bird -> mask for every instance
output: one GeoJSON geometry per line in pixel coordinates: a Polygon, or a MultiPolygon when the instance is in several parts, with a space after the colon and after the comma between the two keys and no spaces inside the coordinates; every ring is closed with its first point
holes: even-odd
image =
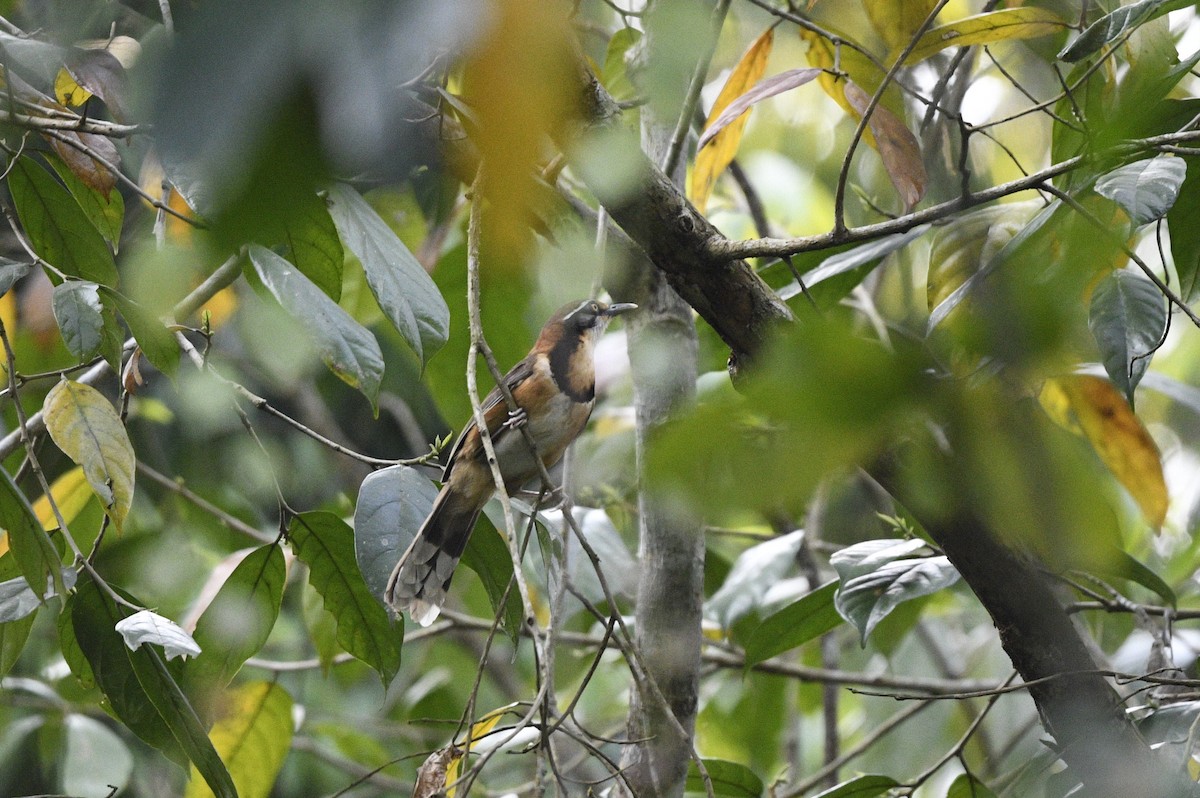
{"type": "MultiPolygon", "coordinates": [[[[595,399],[594,348],[612,318],[637,308],[634,303],[607,303],[589,299],[562,305],[545,324],[530,352],[502,378],[518,407],[511,412],[498,386],[483,400],[482,409],[507,494],[512,493],[541,471],[520,427],[528,432],[545,467],[554,465],[587,424],[595,399]]],[[[480,512],[495,492],[495,480],[487,462],[481,434],[473,420],[464,427],[447,459],[442,476],[443,485],[428,516],[390,574],[385,593],[386,603],[398,616],[405,611],[421,626],[431,625],[443,607],[454,570],[462,555],[480,512]]]]}

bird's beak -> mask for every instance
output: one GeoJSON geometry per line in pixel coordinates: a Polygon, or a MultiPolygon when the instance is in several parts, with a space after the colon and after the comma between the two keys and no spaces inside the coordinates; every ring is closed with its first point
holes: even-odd
{"type": "Polygon", "coordinates": [[[602,314],[610,318],[637,309],[638,305],[631,303],[615,303],[608,306],[602,314]]]}

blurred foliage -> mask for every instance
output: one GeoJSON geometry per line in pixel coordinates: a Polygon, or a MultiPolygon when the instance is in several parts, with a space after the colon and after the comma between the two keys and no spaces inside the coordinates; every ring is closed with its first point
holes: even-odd
{"type": "MultiPolygon", "coordinates": [[[[609,790],[632,687],[618,623],[636,609],[638,488],[705,517],[705,646],[688,793],[726,795],[1063,795],[1077,785],[1039,738],[1035,708],[1022,692],[1008,694],[946,763],[984,704],[965,699],[900,705],[889,697],[995,687],[1011,670],[991,623],[920,525],[962,505],[1060,578],[1096,648],[1133,677],[1161,667],[1196,676],[1196,541],[1200,486],[1200,244],[1194,122],[1199,110],[1200,21],[1190,4],[1044,2],[1000,8],[974,0],[898,3],[876,0],[728,4],[644,2],[439,1],[19,0],[0,3],[2,65],[0,292],[4,376],[0,544],[0,795],[407,795],[417,780],[469,773],[475,792],[609,790]],[[665,121],[693,111],[697,128],[684,144],[693,196],[728,238],[812,236],[843,220],[850,236],[800,241],[790,258],[751,264],[797,315],[734,390],[718,336],[701,320],[698,403],[651,436],[641,477],[634,468],[634,395],[619,327],[600,342],[594,421],[564,468],[586,548],[564,531],[563,513],[516,500],[534,623],[543,631],[555,612],[552,706],[572,715],[554,734],[554,775],[522,720],[542,685],[498,511],[481,520],[453,587],[449,619],[426,631],[389,617],[378,599],[383,580],[434,498],[435,450],[469,419],[466,205],[478,169],[484,200],[480,319],[501,368],[518,361],[554,307],[599,288],[626,265],[612,234],[597,237],[589,179],[628,180],[631,168],[601,135],[559,152],[581,120],[568,76],[590,66],[635,127],[643,104],[665,121]],[[174,660],[176,627],[140,626],[136,651],[116,626],[144,607],[182,627],[203,653],[174,660]],[[909,506],[899,505],[858,468],[883,463],[903,474],[909,506]],[[830,750],[856,756],[822,774],[830,750]],[[1008,185],[985,205],[977,193],[1008,185]]],[[[1133,679],[1124,689],[1143,735],[1173,747],[1195,775],[1195,701],[1133,679]]]]}

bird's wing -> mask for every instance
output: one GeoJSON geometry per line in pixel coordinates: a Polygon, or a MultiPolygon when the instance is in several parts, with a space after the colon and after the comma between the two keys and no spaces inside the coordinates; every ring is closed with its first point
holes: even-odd
{"type": "MultiPolygon", "coordinates": [[[[503,425],[510,413],[499,388],[493,388],[482,401],[481,406],[493,444],[497,445],[500,439],[511,430],[503,425]]],[[[473,416],[458,437],[446,460],[446,464],[442,476],[443,482],[447,480],[458,456],[468,438],[478,435],[473,416]]],[[[530,356],[517,363],[504,377],[503,381],[511,392],[515,392],[516,386],[533,374],[533,361],[530,356]]]]}

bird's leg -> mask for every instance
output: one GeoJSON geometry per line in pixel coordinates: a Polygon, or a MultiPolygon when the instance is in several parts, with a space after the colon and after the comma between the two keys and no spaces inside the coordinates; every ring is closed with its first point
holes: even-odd
{"type": "Polygon", "coordinates": [[[527,421],[527,414],[524,408],[518,408],[510,411],[507,420],[502,424],[502,428],[514,430],[518,429],[524,425],[527,421]]]}

